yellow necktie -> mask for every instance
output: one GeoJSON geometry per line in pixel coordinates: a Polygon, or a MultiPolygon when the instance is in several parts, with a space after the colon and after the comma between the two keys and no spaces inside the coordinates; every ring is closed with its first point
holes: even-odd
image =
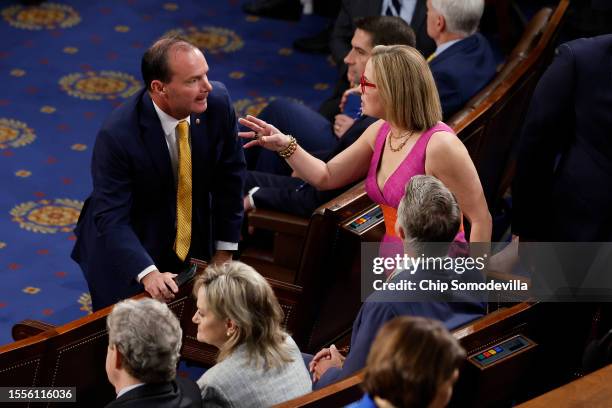
{"type": "Polygon", "coordinates": [[[190,248],[191,238],[192,202],[192,173],[191,154],[188,137],[189,133],[189,124],[184,119],[177,124],[178,152],[178,175],[177,198],[177,229],[174,250],[179,258],[184,261],[190,248]]]}
{"type": "Polygon", "coordinates": [[[432,61],[435,57],[435,53],[432,53],[426,60],[428,63],[432,61]]]}

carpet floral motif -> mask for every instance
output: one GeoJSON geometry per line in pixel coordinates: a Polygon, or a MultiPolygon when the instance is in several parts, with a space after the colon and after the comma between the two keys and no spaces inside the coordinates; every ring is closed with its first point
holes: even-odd
{"type": "Polygon", "coordinates": [[[81,19],[80,15],[71,7],[67,5],[54,3],[44,3],[34,6],[14,5],[3,9],[1,13],[3,17],[11,26],[22,29],[33,30],[67,28],[72,27],[80,23],[81,19]]]}
{"type": "Polygon", "coordinates": [[[31,143],[35,140],[36,136],[33,130],[26,123],[12,119],[6,118],[0,118],[0,150],[2,149],[22,147],[31,143]]]}
{"type": "Polygon", "coordinates": [[[141,82],[131,75],[124,73],[113,71],[89,71],[85,73],[75,73],[62,77],[59,82],[62,89],[70,95],[81,99],[94,100],[128,98],[139,90],[142,86],[141,82]]]}
{"type": "Polygon", "coordinates": [[[229,53],[241,49],[244,45],[243,39],[233,31],[225,28],[209,26],[204,26],[200,27],[189,27],[185,29],[176,29],[168,31],[166,35],[180,35],[185,37],[200,48],[205,50],[207,53],[216,54],[222,52],[229,53]]]}
{"type": "Polygon", "coordinates": [[[82,201],[67,199],[59,199],[49,200],[46,199],[42,200],[25,202],[14,207],[10,212],[13,221],[18,223],[21,228],[34,232],[47,234],[61,232],[71,232],[76,225],[81,210],[83,205],[82,201]]]}

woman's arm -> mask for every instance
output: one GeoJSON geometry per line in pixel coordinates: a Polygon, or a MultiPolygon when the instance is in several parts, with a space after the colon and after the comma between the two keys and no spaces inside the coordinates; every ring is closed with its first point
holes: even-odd
{"type": "Polygon", "coordinates": [[[425,168],[426,174],[434,176],[444,183],[455,196],[462,212],[471,223],[470,242],[490,242],[492,230],[492,220],[489,212],[481,183],[474,165],[464,145],[454,134],[447,132],[436,132],[432,137],[427,147],[425,168]]]}
{"type": "MultiPolygon", "coordinates": [[[[291,156],[287,158],[287,162],[295,172],[296,176],[306,181],[319,190],[328,190],[338,188],[365,177],[368,170],[377,132],[382,122],[379,121],[370,126],[353,144],[326,163],[314,157],[299,146],[291,156]]],[[[248,132],[239,132],[239,137],[254,139],[244,145],[245,148],[260,146],[276,152],[284,150],[289,144],[290,136],[283,134],[273,126],[251,116],[240,118],[239,123],[253,130],[248,132]]]]}

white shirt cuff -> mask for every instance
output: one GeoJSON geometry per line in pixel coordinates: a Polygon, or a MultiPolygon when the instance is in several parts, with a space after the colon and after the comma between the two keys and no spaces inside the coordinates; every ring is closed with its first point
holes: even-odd
{"type": "Polygon", "coordinates": [[[234,243],[223,241],[217,241],[216,240],[215,245],[216,250],[234,251],[238,250],[238,243],[234,243]]]}
{"type": "Polygon", "coordinates": [[[254,209],[256,208],[254,201],[253,195],[261,188],[258,186],[251,188],[248,192],[248,197],[251,208],[254,209]]]}
{"type": "Polygon", "coordinates": [[[146,268],[140,273],[138,274],[136,280],[140,283],[141,281],[146,275],[155,270],[157,270],[157,268],[155,265],[151,265],[146,268]]]}

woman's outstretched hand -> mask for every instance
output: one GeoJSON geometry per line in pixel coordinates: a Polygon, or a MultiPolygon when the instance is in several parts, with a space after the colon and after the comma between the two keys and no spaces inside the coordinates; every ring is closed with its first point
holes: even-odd
{"type": "Polygon", "coordinates": [[[291,140],[290,136],[283,134],[276,127],[248,114],[245,118],[238,118],[239,123],[248,128],[252,131],[240,132],[239,131],[238,136],[246,139],[253,139],[244,145],[244,148],[248,148],[254,146],[260,146],[272,151],[277,152],[286,149],[291,140]]]}

